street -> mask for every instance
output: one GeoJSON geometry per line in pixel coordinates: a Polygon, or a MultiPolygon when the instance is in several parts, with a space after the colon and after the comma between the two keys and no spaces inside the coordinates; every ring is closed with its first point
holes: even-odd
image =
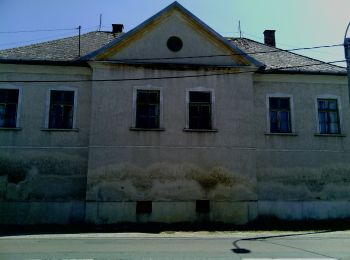
{"type": "Polygon", "coordinates": [[[320,231],[288,232],[267,232],[165,232],[158,234],[136,233],[104,233],[70,234],[34,235],[8,236],[0,237],[0,259],[122,259],[252,259],[330,259],[350,259],[350,231],[324,232],[320,231]]]}

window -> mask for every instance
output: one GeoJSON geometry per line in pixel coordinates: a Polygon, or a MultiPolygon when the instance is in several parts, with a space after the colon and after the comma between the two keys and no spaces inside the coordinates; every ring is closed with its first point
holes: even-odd
{"type": "Polygon", "coordinates": [[[189,100],[188,107],[188,129],[212,129],[212,101],[211,103],[212,97],[210,91],[189,91],[188,96],[189,100]]]}
{"type": "Polygon", "coordinates": [[[57,129],[72,129],[73,127],[74,117],[75,91],[61,90],[50,90],[50,100],[49,113],[48,128],[57,129]]]}
{"type": "Polygon", "coordinates": [[[290,98],[288,97],[269,97],[269,118],[270,132],[273,133],[290,133],[292,132],[291,121],[291,111],[290,98]]]}
{"type": "Polygon", "coordinates": [[[210,212],[210,201],[208,200],[197,200],[196,203],[196,212],[199,213],[205,214],[210,212]]]}
{"type": "Polygon", "coordinates": [[[15,128],[17,127],[18,115],[18,110],[19,90],[17,89],[0,89],[0,127],[7,128],[15,128]]]}
{"type": "Polygon", "coordinates": [[[137,90],[136,105],[136,128],[153,129],[160,128],[160,90],[137,90]]]}
{"type": "Polygon", "coordinates": [[[328,99],[321,98],[317,99],[318,113],[319,134],[340,134],[340,122],[338,106],[338,100],[336,99],[328,99]]]}
{"type": "Polygon", "coordinates": [[[136,214],[151,214],[152,212],[152,201],[137,201],[136,204],[136,214]]]}

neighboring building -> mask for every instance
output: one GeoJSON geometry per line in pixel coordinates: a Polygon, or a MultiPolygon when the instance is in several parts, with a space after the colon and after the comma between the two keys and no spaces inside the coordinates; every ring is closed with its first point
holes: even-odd
{"type": "Polygon", "coordinates": [[[274,216],[284,219],[322,219],[350,217],[350,113],[346,69],[275,48],[274,31],[265,31],[267,45],[244,38],[223,38],[176,2],[127,33],[122,33],[118,25],[113,32],[91,32],[81,36],[79,52],[78,36],[0,51],[0,224],[68,223],[85,223],[106,224],[124,222],[175,222],[212,221],[243,224],[262,216],[274,216]]]}

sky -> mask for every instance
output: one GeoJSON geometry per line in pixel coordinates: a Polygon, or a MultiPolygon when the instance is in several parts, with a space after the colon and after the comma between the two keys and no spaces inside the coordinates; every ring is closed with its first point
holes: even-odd
{"type": "MultiPolygon", "coordinates": [[[[289,49],[339,44],[343,43],[346,29],[350,19],[350,0],[178,0],[179,3],[220,34],[224,36],[239,37],[238,26],[240,20],[242,36],[256,41],[263,42],[263,30],[268,29],[276,30],[276,46],[283,49],[289,49]]],[[[25,0],[0,0],[0,49],[5,49],[72,36],[78,34],[77,26],[82,26],[82,33],[97,30],[100,22],[100,14],[102,14],[102,30],[110,32],[112,23],[124,23],[124,31],[129,31],[153,15],[173,2],[173,0],[25,0]]],[[[345,60],[343,46],[305,51],[299,51],[298,53],[324,61],[329,61],[345,60]]],[[[350,31],[346,36],[350,37],[350,31]]]]}

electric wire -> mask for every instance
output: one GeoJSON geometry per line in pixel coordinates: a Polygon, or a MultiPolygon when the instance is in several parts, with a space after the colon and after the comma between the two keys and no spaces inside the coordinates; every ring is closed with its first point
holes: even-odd
{"type": "MultiPolygon", "coordinates": [[[[225,72],[205,74],[183,75],[172,76],[152,77],[128,78],[101,79],[89,79],[67,80],[0,80],[0,83],[60,83],[91,82],[119,82],[130,81],[153,80],[176,79],[205,77],[230,75],[246,73],[252,73],[257,71],[257,69],[253,70],[249,70],[232,72],[225,72]]],[[[315,66],[329,64],[344,62],[346,60],[338,60],[340,61],[323,62],[308,64],[293,66],[275,67],[268,70],[268,72],[274,72],[280,70],[284,70],[288,71],[288,69],[294,69],[298,68],[315,66]]]]}
{"type": "MultiPolygon", "coordinates": [[[[122,62],[129,61],[142,61],[163,60],[173,60],[186,59],[207,58],[225,57],[236,56],[245,56],[255,54],[277,53],[278,52],[289,52],[303,50],[310,50],[324,48],[331,48],[335,47],[344,46],[344,44],[335,44],[331,45],[326,45],[309,47],[305,47],[289,49],[286,50],[282,49],[276,49],[263,51],[245,52],[241,53],[225,54],[207,55],[189,56],[170,57],[148,58],[141,58],[119,59],[109,59],[109,61],[118,61],[122,62]]],[[[88,61],[95,61],[92,59],[88,59],[88,61]]]]}

